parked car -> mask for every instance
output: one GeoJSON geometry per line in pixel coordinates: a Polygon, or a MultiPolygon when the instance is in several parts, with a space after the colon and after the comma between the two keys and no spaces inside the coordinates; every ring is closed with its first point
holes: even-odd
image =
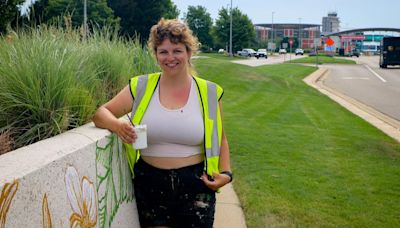
{"type": "Polygon", "coordinates": [[[346,52],[344,48],[340,48],[339,51],[339,56],[352,57],[354,56],[359,57],[360,55],[360,51],[356,49],[351,50],[353,51],[348,51],[346,52]]]}
{"type": "Polygon", "coordinates": [[[356,56],[358,58],[360,55],[360,51],[356,49],[354,49],[351,53],[351,57],[354,56],[356,56]]]}
{"type": "Polygon", "coordinates": [[[250,49],[248,48],[246,49],[241,50],[243,51],[239,51],[236,53],[240,56],[252,57],[256,55],[256,51],[254,49],[250,49]]]}
{"type": "Polygon", "coordinates": [[[220,49],[219,48],[218,53],[225,53],[225,50],[224,49],[220,49]]]}
{"type": "Polygon", "coordinates": [[[317,54],[315,50],[314,50],[310,51],[311,52],[307,55],[312,56],[316,56],[317,54]]]}
{"type": "Polygon", "coordinates": [[[279,49],[279,54],[286,54],[287,53],[286,49],[279,49]]]}
{"type": "Polygon", "coordinates": [[[299,55],[303,55],[304,54],[304,50],[300,48],[299,48],[295,50],[295,54],[296,56],[299,55]]]}
{"type": "Polygon", "coordinates": [[[261,57],[263,57],[267,58],[267,50],[265,49],[258,49],[256,55],[255,56],[257,59],[261,57]]]}

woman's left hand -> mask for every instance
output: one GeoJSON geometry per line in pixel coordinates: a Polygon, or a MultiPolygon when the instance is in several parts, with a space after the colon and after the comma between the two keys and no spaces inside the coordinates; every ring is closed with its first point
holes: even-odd
{"type": "Polygon", "coordinates": [[[215,173],[213,175],[213,180],[210,180],[209,181],[208,176],[205,172],[201,177],[201,178],[206,185],[206,186],[215,191],[217,191],[217,190],[230,182],[230,178],[229,176],[225,174],[221,174],[215,173]]]}

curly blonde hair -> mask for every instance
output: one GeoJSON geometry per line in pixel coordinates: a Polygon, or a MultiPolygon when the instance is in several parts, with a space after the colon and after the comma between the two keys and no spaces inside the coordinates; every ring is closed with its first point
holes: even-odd
{"type": "Polygon", "coordinates": [[[151,28],[148,43],[149,48],[152,50],[154,55],[156,55],[157,48],[164,40],[169,39],[172,43],[176,44],[181,43],[185,45],[187,50],[194,54],[198,51],[199,43],[197,39],[186,23],[183,22],[176,19],[166,19],[162,18],[159,22],[151,28]]]}

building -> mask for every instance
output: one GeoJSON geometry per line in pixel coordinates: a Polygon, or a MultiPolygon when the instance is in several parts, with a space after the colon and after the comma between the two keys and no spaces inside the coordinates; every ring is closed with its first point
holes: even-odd
{"type": "Polygon", "coordinates": [[[320,38],[321,33],[320,32],[320,24],[302,24],[298,23],[288,24],[277,24],[255,24],[255,27],[257,34],[258,39],[262,41],[266,41],[270,42],[274,41],[275,43],[285,37],[293,38],[297,38],[300,44],[299,46],[302,48],[313,48],[314,46],[315,38],[320,38]]]}
{"type": "Polygon", "coordinates": [[[338,17],[336,12],[329,12],[327,17],[323,17],[322,20],[322,33],[323,35],[334,32],[339,32],[340,30],[340,21],[338,17]]]}

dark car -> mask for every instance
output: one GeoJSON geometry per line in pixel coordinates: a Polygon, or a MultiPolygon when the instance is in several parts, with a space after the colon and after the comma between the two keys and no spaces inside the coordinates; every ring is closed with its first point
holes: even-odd
{"type": "Polygon", "coordinates": [[[360,51],[356,49],[352,51],[349,55],[350,57],[355,56],[358,58],[360,55],[360,51]]]}
{"type": "Polygon", "coordinates": [[[356,49],[354,49],[351,51],[349,51],[346,53],[344,48],[340,48],[339,51],[339,56],[352,57],[354,56],[359,57],[360,55],[360,51],[356,49]]]}
{"type": "Polygon", "coordinates": [[[308,55],[311,56],[316,56],[317,54],[318,53],[314,50],[310,51],[308,55]]]}

